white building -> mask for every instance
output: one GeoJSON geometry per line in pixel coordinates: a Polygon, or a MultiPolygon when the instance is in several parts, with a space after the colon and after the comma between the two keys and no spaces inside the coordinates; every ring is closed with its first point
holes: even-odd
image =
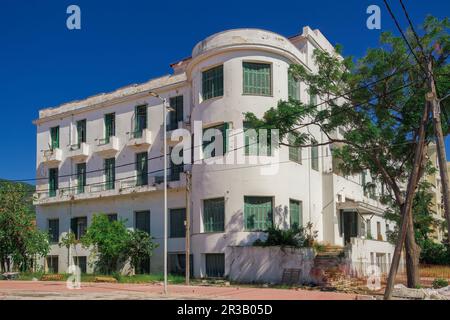
{"type": "MultiPolygon", "coordinates": [[[[312,72],[316,70],[312,60],[313,50],[317,48],[331,52],[334,48],[319,31],[305,27],[301,34],[289,38],[267,31],[255,29],[238,29],[217,33],[198,43],[192,51],[192,56],[172,64],[173,74],[84,99],[40,111],[37,126],[37,224],[42,229],[48,229],[53,236],[54,243],[45,262],[46,268],[64,272],[71,261],[85,266],[90,254],[80,246],[70,252],[56,244],[71,227],[78,235],[83,233],[94,213],[105,213],[125,220],[129,228],[137,227],[149,231],[160,245],[142,271],[161,272],[163,264],[163,188],[162,183],[163,151],[162,102],[149,94],[152,90],[168,100],[175,111],[170,112],[168,129],[185,128],[194,132],[194,121],[201,121],[203,128],[243,129],[244,112],[252,112],[259,116],[290,94],[305,102],[310,100],[305,85],[289,83],[288,68],[291,63],[302,64],[312,72]]],[[[168,197],[169,211],[169,233],[168,248],[170,270],[175,271],[177,265],[184,264],[185,241],[183,228],[186,204],[186,179],[184,170],[192,171],[191,216],[191,249],[194,275],[198,277],[226,275],[227,246],[250,244],[265,234],[261,230],[274,223],[284,228],[297,221],[303,225],[311,221],[321,242],[342,246],[346,243],[353,247],[352,260],[364,262],[389,262],[393,248],[386,240],[386,228],[390,228],[382,216],[383,208],[374,195],[365,193],[362,187],[365,177],[342,177],[333,167],[330,145],[296,150],[282,147],[270,156],[259,156],[243,151],[243,135],[226,143],[226,157],[242,151],[247,164],[205,164],[200,160],[181,166],[171,165],[168,197]],[[277,174],[263,174],[261,162],[269,160],[274,162],[277,174]]],[[[308,128],[319,143],[327,140],[316,126],[308,128]]],[[[202,157],[203,152],[201,142],[195,142],[193,152],[202,157]]],[[[92,270],[87,262],[87,273],[92,270]]],[[[218,151],[215,160],[222,157],[218,151]]]]}

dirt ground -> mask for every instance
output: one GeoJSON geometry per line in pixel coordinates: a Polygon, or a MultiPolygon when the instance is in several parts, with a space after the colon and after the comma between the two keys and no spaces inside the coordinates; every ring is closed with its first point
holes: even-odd
{"type": "Polygon", "coordinates": [[[223,287],[215,286],[199,286],[169,285],[168,290],[168,295],[164,295],[162,284],[123,284],[101,283],[82,283],[81,289],[68,289],[65,282],[55,281],[0,281],[0,300],[16,300],[27,299],[50,300],[94,300],[153,299],[235,299],[239,300],[244,299],[267,300],[347,300],[364,299],[364,297],[351,294],[332,292],[326,292],[306,290],[238,287],[234,286],[223,287]]]}

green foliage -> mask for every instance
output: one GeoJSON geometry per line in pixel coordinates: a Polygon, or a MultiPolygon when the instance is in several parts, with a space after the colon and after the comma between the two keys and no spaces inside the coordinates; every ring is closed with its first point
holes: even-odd
{"type": "Polygon", "coordinates": [[[102,214],[94,214],[92,221],[81,241],[84,247],[92,247],[96,271],[107,274],[117,274],[129,260],[132,266],[136,268],[140,260],[151,255],[153,250],[156,246],[153,242],[151,236],[147,233],[139,230],[133,231],[126,229],[124,220],[110,221],[106,215],[102,214]]]}
{"type": "Polygon", "coordinates": [[[128,242],[129,236],[128,230],[126,229],[124,221],[110,221],[106,215],[102,214],[94,214],[91,224],[84,235],[81,240],[83,246],[88,247],[92,246],[97,259],[96,266],[100,272],[108,274],[120,269],[125,263],[127,258],[125,254],[127,242],[128,242]]]}
{"type": "Polygon", "coordinates": [[[34,212],[30,203],[31,196],[28,188],[23,184],[19,184],[3,182],[0,185],[0,268],[2,271],[9,268],[7,265],[8,257],[11,257],[13,263],[16,268],[22,271],[26,271],[30,270],[33,258],[45,256],[49,250],[49,242],[48,235],[38,230],[35,224],[34,212]]]}
{"type": "Polygon", "coordinates": [[[79,242],[76,238],[75,234],[71,231],[69,231],[62,237],[61,238],[60,243],[57,245],[60,247],[64,247],[68,249],[73,245],[73,246],[77,244],[79,242]]]}
{"type": "Polygon", "coordinates": [[[130,259],[130,262],[133,268],[137,269],[140,263],[143,258],[151,256],[153,251],[158,245],[152,241],[152,237],[146,232],[139,230],[133,231],[135,232],[130,232],[127,244],[127,255],[130,259]]]}
{"type": "Polygon", "coordinates": [[[420,247],[421,245],[420,261],[425,264],[442,265],[450,265],[450,251],[448,245],[437,243],[430,239],[426,239],[419,243],[420,247]]]}
{"type": "Polygon", "coordinates": [[[446,287],[450,284],[449,283],[447,280],[440,278],[436,278],[432,283],[432,287],[436,289],[437,289],[441,288],[446,287]]]}
{"type": "Polygon", "coordinates": [[[255,246],[278,246],[285,247],[287,246],[299,248],[305,247],[309,247],[313,246],[315,238],[317,238],[317,231],[312,231],[312,225],[313,224],[309,223],[304,229],[303,227],[287,229],[280,229],[276,227],[272,227],[267,230],[267,239],[263,241],[259,239],[252,244],[255,246]]]}

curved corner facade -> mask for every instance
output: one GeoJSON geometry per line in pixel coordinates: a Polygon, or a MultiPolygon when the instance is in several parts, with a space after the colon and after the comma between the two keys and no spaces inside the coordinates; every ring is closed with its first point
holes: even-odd
{"type": "MultiPolygon", "coordinates": [[[[321,102],[320,97],[310,97],[304,84],[291,82],[288,77],[289,64],[298,63],[315,73],[312,55],[315,49],[332,51],[333,47],[319,31],[304,27],[302,34],[289,38],[267,31],[256,29],[235,29],[213,35],[195,45],[191,57],[171,65],[174,71],[171,75],[41,111],[37,120],[37,183],[36,190],[37,222],[39,227],[50,232],[54,243],[48,257],[43,262],[46,268],[64,272],[69,262],[77,263],[90,272],[89,251],[79,246],[69,250],[59,247],[57,243],[65,233],[72,229],[80,238],[96,212],[109,214],[112,219],[125,219],[127,227],[147,230],[160,245],[138,272],[161,272],[163,264],[163,197],[162,174],[163,130],[185,129],[194,137],[193,148],[194,162],[177,165],[169,162],[169,238],[169,272],[181,272],[184,267],[186,205],[189,200],[190,214],[190,248],[193,273],[195,277],[222,277],[227,275],[229,264],[227,253],[230,246],[251,245],[254,240],[265,237],[264,231],[270,226],[288,228],[294,224],[305,226],[311,222],[320,242],[352,248],[351,259],[372,263],[379,259],[389,262],[394,248],[387,242],[386,232],[393,226],[383,219],[383,207],[377,199],[382,187],[367,193],[362,186],[371,180],[369,173],[345,178],[337,170],[331,152],[332,145],[299,149],[273,148],[270,154],[261,155],[246,146],[246,141],[244,112],[252,112],[260,117],[268,110],[292,95],[304,102],[313,101],[321,102]],[[209,128],[231,133],[225,141],[221,154],[218,149],[208,159],[204,141],[195,138],[198,132],[203,133],[209,128]],[[167,128],[162,127],[162,101],[150,95],[151,90],[171,102],[167,128]]],[[[317,127],[312,126],[307,128],[319,144],[327,141],[317,127]]],[[[175,141],[167,141],[170,146],[175,146],[175,141]]]]}

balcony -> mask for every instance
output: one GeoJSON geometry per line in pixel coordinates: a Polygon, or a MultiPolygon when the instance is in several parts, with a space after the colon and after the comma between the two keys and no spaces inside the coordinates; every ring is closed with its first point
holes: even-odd
{"type": "Polygon", "coordinates": [[[119,150],[119,138],[116,136],[112,136],[108,138],[98,139],[98,143],[96,148],[96,152],[101,156],[106,158],[107,157],[113,157],[119,150]]]}
{"type": "Polygon", "coordinates": [[[147,149],[150,147],[151,143],[151,131],[148,129],[144,129],[140,131],[130,132],[129,135],[129,139],[127,143],[127,146],[138,149],[147,149]]]}
{"type": "MultiPolygon", "coordinates": [[[[177,189],[182,188],[186,186],[186,177],[184,172],[180,172],[176,173],[169,173],[167,177],[168,187],[170,189],[177,189]]],[[[157,189],[159,190],[163,189],[164,177],[163,175],[159,176],[155,176],[154,179],[157,189]]]]}
{"type": "Polygon", "coordinates": [[[89,146],[88,144],[83,142],[84,143],[76,144],[70,146],[69,157],[76,161],[83,161],[87,159],[89,155],[89,146]]]}
{"type": "Polygon", "coordinates": [[[44,150],[43,153],[42,162],[48,165],[58,165],[62,160],[62,150],[58,148],[53,148],[55,149],[44,150]]]}

